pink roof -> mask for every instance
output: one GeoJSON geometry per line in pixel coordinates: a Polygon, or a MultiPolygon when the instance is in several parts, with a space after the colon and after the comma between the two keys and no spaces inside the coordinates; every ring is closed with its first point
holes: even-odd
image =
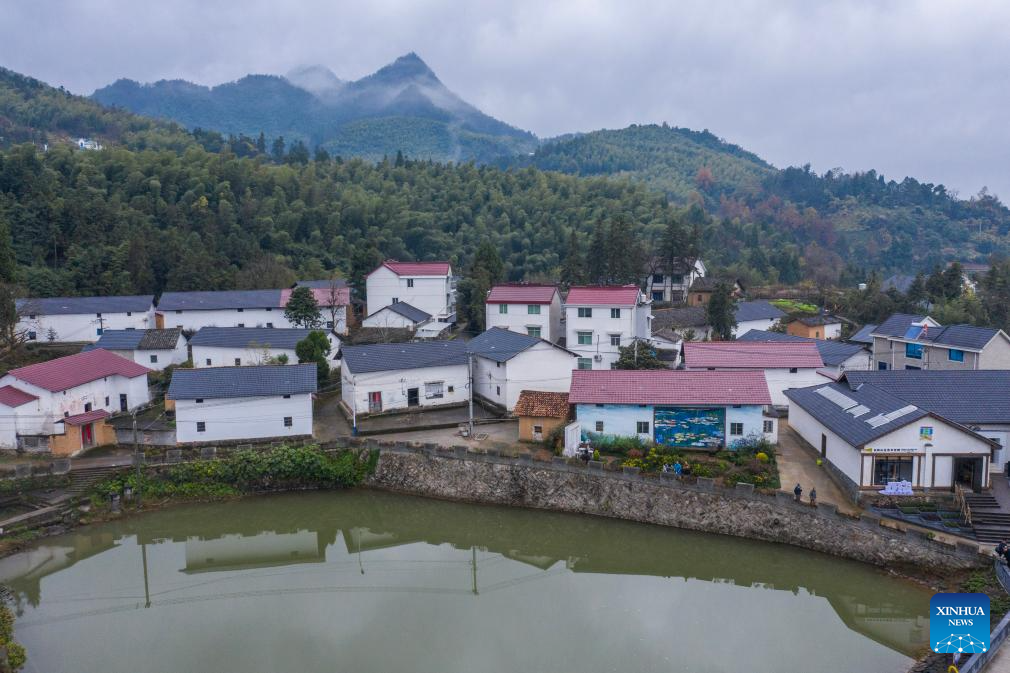
{"type": "Polygon", "coordinates": [[[765,405],[772,404],[764,374],[759,371],[731,372],[708,371],[659,370],[573,370],[569,398],[569,404],[640,404],[663,405],[723,405],[744,404],[765,405]]]}
{"type": "Polygon", "coordinates": [[[576,286],[571,288],[566,299],[565,303],[571,305],[636,305],[641,294],[637,285],[624,285],[622,286],[576,286]]]}
{"type": "Polygon", "coordinates": [[[550,304],[558,290],[555,286],[539,285],[497,285],[492,288],[485,303],[508,304],[550,304]]]}
{"type": "Polygon", "coordinates": [[[684,356],[685,366],[689,369],[710,368],[755,369],[778,368],[822,368],[824,364],[814,342],[781,342],[726,341],[722,342],[684,342],[684,356]]]}
{"type": "Polygon", "coordinates": [[[18,407],[30,402],[38,399],[38,397],[10,385],[0,387],[0,404],[12,408],[18,407]]]}
{"type": "Polygon", "coordinates": [[[381,265],[388,268],[398,275],[415,276],[441,276],[449,274],[450,270],[450,265],[448,261],[430,262],[400,262],[396,260],[387,260],[381,265]]]}
{"type": "Polygon", "coordinates": [[[125,358],[121,357],[103,349],[96,349],[12,370],[8,373],[17,379],[50,391],[61,391],[113,375],[118,375],[130,378],[146,375],[151,370],[125,358]]]}
{"type": "MultiPolygon", "coordinates": [[[[311,290],[316,301],[320,307],[327,307],[331,305],[331,297],[336,300],[335,306],[350,305],[350,288],[343,287],[334,289],[328,288],[312,288],[311,290]]],[[[293,289],[282,289],[280,299],[280,307],[285,307],[290,299],[293,289]]]]}
{"type": "Polygon", "coordinates": [[[106,418],[110,416],[109,412],[103,409],[98,409],[67,417],[61,420],[65,423],[71,425],[82,425],[106,418]]]}

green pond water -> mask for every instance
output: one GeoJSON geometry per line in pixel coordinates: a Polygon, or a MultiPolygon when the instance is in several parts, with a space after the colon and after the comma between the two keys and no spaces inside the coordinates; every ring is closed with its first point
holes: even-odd
{"type": "Polygon", "coordinates": [[[589,517],[449,503],[362,490],[258,497],[220,504],[180,506],[47,539],[28,551],[0,560],[0,580],[12,587],[18,598],[17,638],[29,649],[28,673],[331,673],[337,671],[389,673],[538,672],[578,673],[659,671],[722,672],[903,672],[928,636],[928,592],[871,567],[783,546],[589,517]]]}

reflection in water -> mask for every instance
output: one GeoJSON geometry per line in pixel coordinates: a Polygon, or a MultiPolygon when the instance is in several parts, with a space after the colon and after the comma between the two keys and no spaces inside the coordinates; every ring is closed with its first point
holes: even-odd
{"type": "Polygon", "coordinates": [[[0,580],[12,587],[19,599],[18,631],[37,671],[222,671],[534,671],[680,670],[719,671],[899,671],[926,640],[929,594],[868,567],[782,546],[585,517],[447,503],[365,491],[275,496],[207,506],[185,506],[79,531],[0,561],[0,580]],[[116,640],[115,656],[109,656],[108,639],[116,640]]]}

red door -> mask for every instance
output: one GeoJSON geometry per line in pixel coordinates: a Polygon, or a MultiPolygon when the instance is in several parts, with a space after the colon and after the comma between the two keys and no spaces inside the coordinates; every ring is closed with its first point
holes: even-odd
{"type": "Polygon", "coordinates": [[[377,413],[382,411],[382,396],[381,391],[369,392],[369,413],[377,413]]]}
{"type": "Polygon", "coordinates": [[[86,448],[92,446],[94,442],[93,435],[93,424],[86,424],[81,427],[82,439],[82,448],[86,448]]]}

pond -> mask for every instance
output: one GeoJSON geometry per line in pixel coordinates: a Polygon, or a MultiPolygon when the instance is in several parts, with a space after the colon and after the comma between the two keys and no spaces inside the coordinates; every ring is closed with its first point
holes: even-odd
{"type": "Polygon", "coordinates": [[[14,590],[18,601],[17,638],[29,649],[28,673],[273,673],[372,672],[381,673],[677,671],[722,672],[904,672],[928,637],[928,591],[871,567],[785,546],[591,517],[434,501],[365,490],[276,495],[215,504],[183,505],[47,539],[28,551],[0,560],[0,579],[14,590]]]}

